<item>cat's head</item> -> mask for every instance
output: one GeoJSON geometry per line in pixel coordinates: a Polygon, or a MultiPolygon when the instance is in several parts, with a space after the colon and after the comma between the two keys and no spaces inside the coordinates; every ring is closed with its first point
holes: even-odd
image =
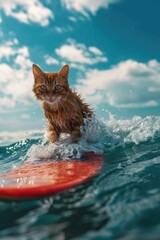
{"type": "Polygon", "coordinates": [[[33,71],[34,79],[33,91],[35,95],[35,97],[39,100],[41,100],[48,103],[49,104],[54,104],[61,100],[62,98],[66,98],[67,94],[69,90],[68,79],[69,70],[69,66],[67,65],[66,65],[58,72],[46,73],[41,70],[36,64],[33,64],[32,71],[33,71]]]}

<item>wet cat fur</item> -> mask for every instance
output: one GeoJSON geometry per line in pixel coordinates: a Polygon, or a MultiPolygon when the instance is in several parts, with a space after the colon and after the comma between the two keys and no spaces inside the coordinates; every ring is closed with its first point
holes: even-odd
{"type": "Polygon", "coordinates": [[[33,64],[33,69],[34,80],[33,91],[37,99],[42,101],[42,107],[44,111],[44,115],[48,120],[49,142],[52,143],[58,141],[61,133],[69,133],[71,136],[71,143],[77,143],[81,136],[80,128],[83,124],[86,117],[91,117],[93,113],[91,109],[89,108],[88,104],[84,103],[80,96],[70,88],[68,82],[69,66],[65,65],[59,72],[47,72],[49,73],[44,72],[35,64],[33,64]]]}

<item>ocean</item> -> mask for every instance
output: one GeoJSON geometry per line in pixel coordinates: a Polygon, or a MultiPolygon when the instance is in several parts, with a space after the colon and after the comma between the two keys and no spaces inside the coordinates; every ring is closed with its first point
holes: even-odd
{"type": "Polygon", "coordinates": [[[46,130],[42,130],[12,133],[4,132],[0,132],[0,172],[7,172],[19,166],[27,161],[34,161],[40,158],[46,159],[51,158],[61,161],[63,159],[79,159],[87,151],[92,151],[104,154],[104,164],[100,173],[96,176],[85,183],[69,190],[56,195],[33,200],[19,201],[0,201],[0,239],[9,240],[47,240],[51,239],[60,240],[68,239],[87,240],[110,240],[114,239],[125,240],[149,240],[160,239],[160,117],[150,116],[144,118],[137,116],[127,120],[118,120],[111,116],[109,120],[88,119],[82,129],[83,136],[79,144],[70,144],[68,136],[63,135],[59,143],[48,145],[46,134],[46,130]]]}

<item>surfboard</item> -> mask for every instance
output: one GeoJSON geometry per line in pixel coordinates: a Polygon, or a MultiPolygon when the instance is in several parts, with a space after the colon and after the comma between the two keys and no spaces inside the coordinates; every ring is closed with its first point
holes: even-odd
{"type": "Polygon", "coordinates": [[[37,198],[56,194],[74,187],[80,184],[85,182],[99,173],[102,167],[103,163],[103,154],[96,154],[92,152],[86,152],[81,160],[77,159],[54,161],[49,160],[45,161],[45,160],[37,162],[29,161],[26,162],[19,167],[10,171],[10,172],[0,174],[0,199],[9,200],[23,200],[37,198]]]}

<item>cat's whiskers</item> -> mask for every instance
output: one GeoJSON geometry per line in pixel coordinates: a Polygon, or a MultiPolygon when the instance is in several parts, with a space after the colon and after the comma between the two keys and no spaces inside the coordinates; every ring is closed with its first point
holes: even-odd
{"type": "Polygon", "coordinates": [[[47,97],[43,98],[43,99],[47,104],[52,105],[57,105],[59,102],[61,98],[59,97],[54,100],[53,99],[49,100],[45,98],[47,97]]]}

